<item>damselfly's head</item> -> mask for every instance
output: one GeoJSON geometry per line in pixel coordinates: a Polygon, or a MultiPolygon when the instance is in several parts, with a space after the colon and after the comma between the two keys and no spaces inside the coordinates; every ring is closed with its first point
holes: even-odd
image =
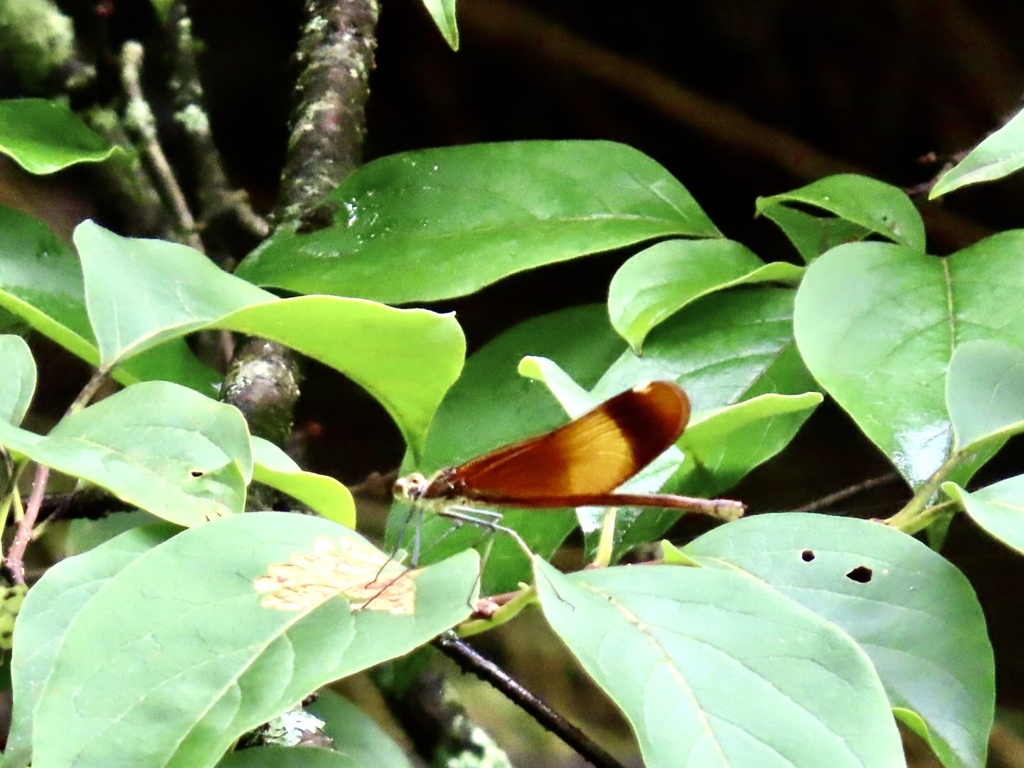
{"type": "Polygon", "coordinates": [[[398,478],[393,485],[393,495],[395,499],[402,501],[416,501],[422,498],[429,485],[428,479],[422,473],[413,473],[407,476],[398,478]]]}

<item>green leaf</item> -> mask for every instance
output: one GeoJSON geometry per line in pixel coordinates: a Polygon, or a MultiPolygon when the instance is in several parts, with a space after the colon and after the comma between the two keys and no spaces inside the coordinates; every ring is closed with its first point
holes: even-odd
{"type": "Polygon", "coordinates": [[[423,0],[424,5],[430,14],[435,24],[449,46],[454,52],[459,50],[459,33],[456,20],[456,0],[423,0]]]}
{"type": "Polygon", "coordinates": [[[419,309],[402,310],[368,301],[327,296],[307,296],[246,307],[217,320],[211,325],[276,341],[341,372],[368,391],[394,419],[414,455],[421,454],[428,428],[443,397],[461,372],[465,353],[465,337],[453,314],[441,314],[419,309]]]}
{"type": "Polygon", "coordinates": [[[598,569],[566,577],[535,557],[536,583],[546,619],[597,684],[617,703],[633,727],[647,768],[776,765],[905,766],[901,743],[883,691],[866,656],[843,630],[773,589],[743,575],[717,569],[668,566],[598,569]]]}
{"type": "Polygon", "coordinates": [[[959,163],[940,177],[929,194],[929,200],[934,199],[964,186],[999,179],[1009,175],[1024,166],[1024,109],[1000,128],[986,138],[959,163]]]}
{"type": "MultiPolygon", "coordinates": [[[[795,203],[822,209],[853,225],[847,232],[855,237],[859,227],[920,252],[925,251],[925,233],[923,221],[913,203],[902,190],[878,180],[854,174],[842,174],[821,179],[794,191],[769,197],[758,198],[756,205],[757,212],[768,216],[780,225],[806,260],[820,252],[813,245],[813,230],[808,228],[811,222],[805,217],[779,216],[774,208],[795,203]]],[[[823,223],[818,238],[824,244],[835,242],[837,232],[828,230],[833,225],[823,223]]]]}
{"type": "Polygon", "coordinates": [[[0,421],[0,443],[60,472],[95,483],[125,501],[179,525],[190,526],[244,510],[245,488],[253,473],[249,436],[243,416],[236,409],[169,382],[144,382],[129,388],[61,420],[45,438],[0,421]]]}
{"type": "Polygon", "coordinates": [[[678,445],[685,455],[685,462],[666,487],[665,491],[701,496],[714,497],[735,485],[753,469],[779,453],[792,439],[823,398],[819,393],[811,392],[797,395],[764,394],[695,419],[693,423],[684,433],[678,445]]]}
{"type": "Polygon", "coordinates": [[[643,342],[650,330],[694,300],[713,292],[740,285],[773,282],[798,283],[803,269],[786,263],[765,264],[745,246],[730,240],[671,240],[656,244],[633,256],[615,274],[609,288],[608,306],[612,324],[639,354],[643,342]]]}
{"type": "Polygon", "coordinates": [[[252,437],[252,444],[254,464],[253,480],[274,488],[297,499],[326,518],[351,528],[355,528],[355,507],[351,494],[345,486],[332,477],[304,471],[280,448],[266,440],[258,437],[252,437]]]}
{"type": "MultiPolygon", "coordinates": [[[[989,338],[1024,347],[1024,305],[1018,300],[1024,289],[1024,273],[1019,268],[1019,255],[1024,246],[1024,231],[1008,231],[981,241],[946,258],[936,258],[905,247],[881,243],[848,244],[830,251],[811,265],[798,291],[794,320],[797,343],[809,370],[913,486],[922,483],[947,459],[952,448],[952,426],[946,405],[946,376],[954,349],[967,341],[989,338]]],[[[963,483],[999,446],[985,446],[974,462],[959,468],[950,479],[963,483]]]]}
{"type": "Polygon", "coordinates": [[[0,360],[3,360],[4,374],[0,379],[0,420],[15,425],[20,424],[28,410],[36,385],[36,368],[34,359],[26,342],[20,336],[2,335],[0,339],[0,360]]]}
{"type": "Polygon", "coordinates": [[[76,239],[82,252],[91,317],[107,363],[162,340],[203,328],[221,328],[269,339],[329,365],[360,384],[383,405],[393,418],[415,454],[421,450],[426,431],[440,400],[460,372],[465,352],[465,339],[454,317],[421,310],[401,310],[363,300],[313,295],[284,301],[220,270],[196,251],[174,243],[118,237],[87,221],[76,230],[76,239]]]}
{"type": "MultiPolygon", "coordinates": [[[[457,465],[496,447],[552,429],[567,421],[565,412],[543,386],[516,375],[517,364],[528,354],[543,355],[555,361],[577,381],[591,386],[625,346],[609,325],[604,305],[590,305],[568,309],[525,321],[483,346],[469,358],[462,376],[450,390],[432,423],[422,462],[413,467],[408,461],[404,468],[429,473],[443,467],[457,465]]],[[[518,530],[534,552],[550,557],[575,525],[575,516],[572,511],[503,510],[502,524],[518,530]]],[[[488,593],[508,590],[529,576],[529,563],[517,545],[507,536],[498,536],[487,560],[481,589],[488,593]]],[[[451,522],[427,514],[421,528],[424,562],[432,562],[480,541],[481,532],[466,525],[451,533],[451,522]]],[[[393,544],[410,513],[406,505],[396,505],[389,520],[388,542],[393,544]]],[[[412,545],[411,536],[403,544],[409,549],[412,545]]]]}
{"type": "Polygon", "coordinates": [[[654,330],[646,341],[643,356],[627,351],[611,366],[594,390],[595,397],[605,399],[642,380],[675,380],[688,392],[695,413],[713,410],[738,402],[753,393],[777,392],[781,394],[799,394],[808,390],[811,380],[793,350],[792,314],[795,291],[785,288],[762,287],[707,296],[689,305],[654,330]]]}
{"type": "Polygon", "coordinates": [[[847,518],[791,513],[749,517],[709,532],[685,548],[683,553],[747,581],[754,580],[813,611],[859,645],[870,658],[894,709],[912,710],[919,718],[901,718],[926,739],[946,768],[982,768],[994,711],[994,659],[981,608],[967,579],[946,560],[915,539],[881,524],[847,518]]]}
{"type": "Polygon", "coordinates": [[[372,578],[386,557],[351,530],[321,518],[281,513],[255,513],[235,516],[186,531],[135,559],[100,588],[75,616],[63,634],[51,672],[44,682],[35,715],[33,766],[203,768],[213,765],[241,734],[287,710],[320,686],[408,652],[467,617],[470,609],[464,596],[470,594],[478,572],[479,559],[468,553],[388,584],[377,606],[353,613],[341,585],[324,577],[332,573],[350,589],[372,578]],[[388,604],[388,588],[404,595],[404,601],[388,604]],[[255,587],[279,586],[283,579],[283,594],[255,587]]]}
{"type": "Polygon", "coordinates": [[[142,528],[137,528],[99,546],[89,556],[67,558],[53,565],[30,590],[15,625],[12,665],[13,709],[11,730],[4,756],[4,768],[24,768],[32,761],[34,713],[39,702],[44,682],[51,673],[61,642],[75,616],[115,575],[135,559],[172,536],[179,530],[176,526],[162,523],[142,528]]]}
{"type": "Polygon", "coordinates": [[[798,209],[779,204],[768,204],[759,212],[778,226],[794,246],[805,263],[809,263],[830,249],[844,243],[861,241],[872,234],[872,230],[855,223],[837,218],[816,216],[798,209]]]}
{"type": "Polygon", "coordinates": [[[160,240],[122,237],[87,220],[75,227],[74,242],[81,258],[86,303],[91,324],[99,346],[101,367],[108,368],[118,361],[174,337],[205,327],[212,320],[245,306],[275,300],[273,295],[223,271],[204,255],[186,245],[160,240]]]}
{"type": "Polygon", "coordinates": [[[518,272],[663,236],[720,237],[719,232],[684,187],[656,162],[631,147],[608,142],[538,141],[464,146],[408,152],[375,160],[349,175],[326,200],[334,209],[330,225],[301,235],[295,226],[280,228],[241,263],[235,274],[253,282],[302,293],[323,292],[393,303],[433,301],[464,295],[518,272]]]}
{"type": "Polygon", "coordinates": [[[10,157],[28,172],[35,174],[49,174],[81,162],[100,162],[110,157],[117,149],[87,126],[65,105],[42,99],[0,100],[0,152],[10,157]]]}
{"type": "Polygon", "coordinates": [[[372,768],[377,765],[389,768],[412,768],[412,764],[403,751],[388,734],[383,731],[377,723],[349,700],[330,690],[323,690],[308,709],[326,722],[324,731],[333,741],[333,747],[360,768],[372,768]]]}
{"type": "Polygon", "coordinates": [[[942,490],[959,503],[971,518],[988,533],[1012,548],[1024,553],[1024,489],[1024,475],[1017,475],[969,493],[956,483],[949,482],[942,484],[942,490]]]}
{"type": "MultiPolygon", "coordinates": [[[[0,206],[0,254],[4,267],[0,274],[0,306],[23,319],[38,331],[92,365],[98,364],[99,356],[86,313],[82,273],[76,254],[49,231],[43,223],[21,212],[0,206]]],[[[152,379],[171,380],[207,394],[214,394],[221,378],[195,358],[183,340],[175,339],[119,366],[113,373],[115,379],[125,384],[152,379]]]]}
{"type": "Polygon", "coordinates": [[[955,349],[950,361],[946,391],[947,406],[956,438],[955,450],[970,450],[979,443],[997,441],[1001,445],[1009,437],[1024,431],[1024,349],[997,341],[979,340],[965,343],[955,349]]]}

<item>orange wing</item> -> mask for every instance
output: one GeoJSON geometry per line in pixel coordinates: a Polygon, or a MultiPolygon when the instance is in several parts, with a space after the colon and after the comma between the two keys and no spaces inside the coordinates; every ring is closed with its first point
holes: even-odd
{"type": "Polygon", "coordinates": [[[687,424],[690,414],[690,402],[684,391],[673,382],[657,381],[639,385],[612,398],[575,420],[551,432],[494,450],[446,472],[446,480],[468,499],[480,501],[525,506],[570,506],[570,498],[609,493],[638,472],[677,440],[687,424]]]}

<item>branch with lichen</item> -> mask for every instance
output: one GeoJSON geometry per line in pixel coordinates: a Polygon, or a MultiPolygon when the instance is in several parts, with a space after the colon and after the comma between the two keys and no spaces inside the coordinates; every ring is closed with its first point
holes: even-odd
{"type": "Polygon", "coordinates": [[[252,209],[245,191],[232,188],[212,136],[196,59],[196,44],[192,34],[192,24],[183,3],[177,2],[171,6],[168,18],[171,39],[173,72],[170,83],[174,104],[174,120],[181,129],[195,180],[194,194],[200,231],[204,234],[208,255],[223,264],[228,257],[238,257],[235,233],[241,228],[247,239],[257,242],[269,235],[268,223],[252,209]],[[210,232],[225,232],[223,237],[209,238],[210,232]]]}
{"type": "Polygon", "coordinates": [[[368,79],[374,65],[375,31],[380,9],[377,0],[338,2],[334,0],[305,0],[305,22],[295,57],[302,68],[296,83],[296,100],[292,112],[290,136],[282,178],[276,220],[283,221],[299,219],[306,215],[360,163],[365,129],[365,107],[369,92],[368,79]]]}

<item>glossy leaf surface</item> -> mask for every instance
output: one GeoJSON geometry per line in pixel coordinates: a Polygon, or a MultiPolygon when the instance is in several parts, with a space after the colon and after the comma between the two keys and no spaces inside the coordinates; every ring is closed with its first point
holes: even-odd
{"type": "Polygon", "coordinates": [[[712,292],[742,285],[773,282],[797,283],[802,273],[801,268],[785,263],[765,264],[751,251],[739,243],[728,240],[669,240],[650,247],[632,257],[615,274],[609,288],[609,312],[613,326],[638,352],[648,333],[656,326],[691,302],[712,292]]]}
{"type": "Polygon", "coordinates": [[[253,282],[303,293],[326,293],[371,299],[391,304],[433,301],[465,295],[510,275],[533,268],[665,236],[717,237],[721,235],[683,186],[652,159],[629,147],[609,142],[539,141],[473,145],[408,152],[378,159],[351,173],[326,200],[332,211],[329,224],[302,234],[295,226],[280,228],[241,263],[235,274],[253,282]]]}
{"type": "Polygon", "coordinates": [[[953,353],[947,380],[946,400],[956,439],[955,450],[968,450],[982,442],[991,442],[1002,445],[1007,438],[1024,430],[1024,348],[990,340],[977,340],[961,344],[953,353]]]}
{"type": "MultiPolygon", "coordinates": [[[[946,403],[946,374],[955,349],[967,341],[993,338],[1024,347],[1024,305],[1018,300],[1024,289],[1024,273],[1018,267],[1024,231],[1009,231],[986,239],[948,257],[939,259],[901,246],[881,243],[860,243],[841,246],[821,257],[809,268],[798,292],[794,320],[797,341],[807,367],[913,486],[922,482],[946,460],[952,447],[953,429],[946,403]]],[[[975,462],[960,467],[950,479],[963,483],[994,451],[984,447],[975,462]]]]}

